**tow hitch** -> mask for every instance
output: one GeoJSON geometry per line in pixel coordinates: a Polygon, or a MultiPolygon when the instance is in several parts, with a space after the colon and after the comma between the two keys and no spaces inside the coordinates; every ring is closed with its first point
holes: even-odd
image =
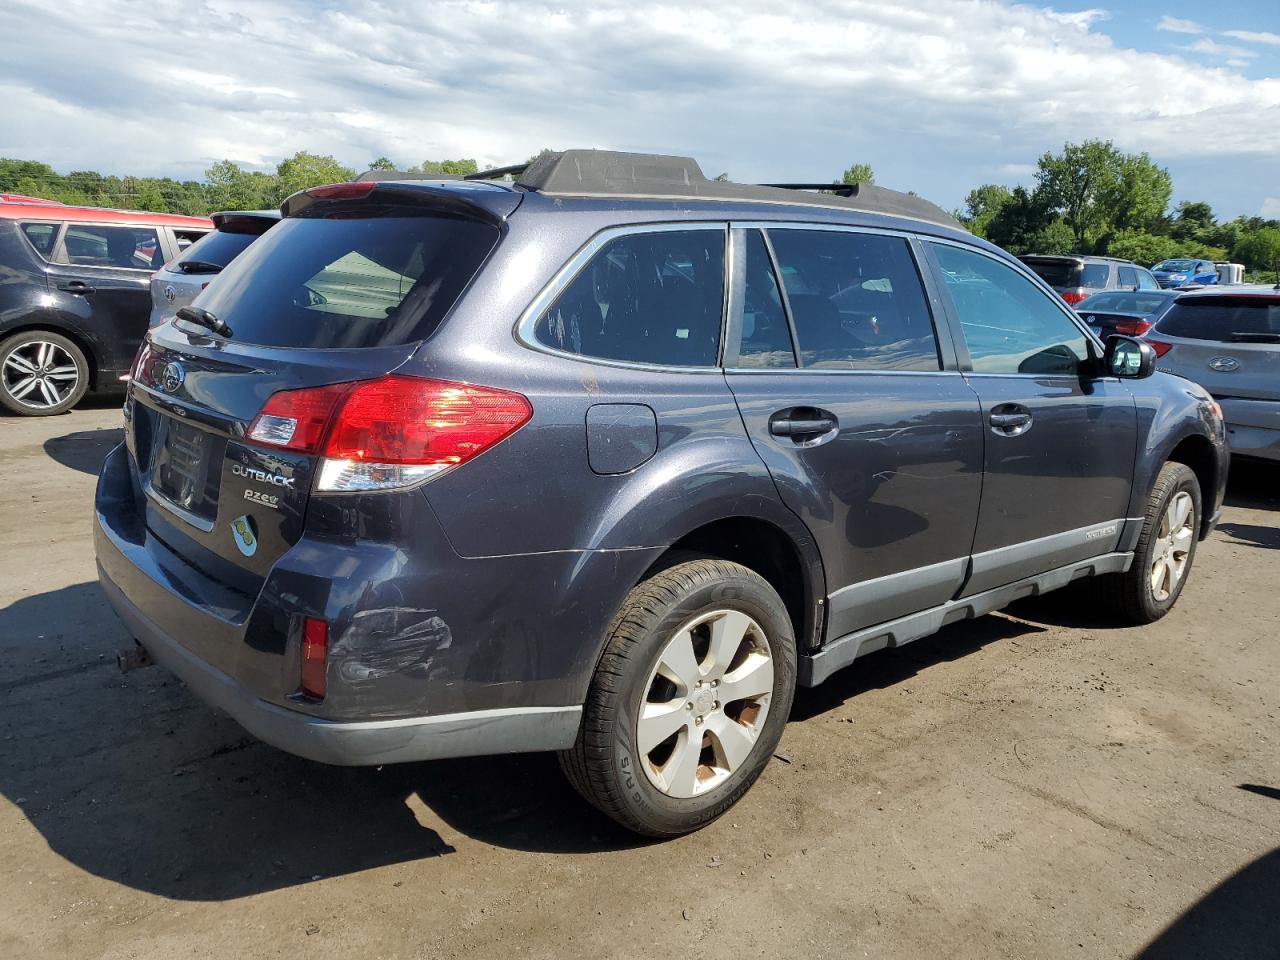
{"type": "Polygon", "coordinates": [[[135,640],[133,646],[119,649],[117,653],[117,664],[120,671],[124,673],[154,665],[154,662],[144,647],[135,640]]]}

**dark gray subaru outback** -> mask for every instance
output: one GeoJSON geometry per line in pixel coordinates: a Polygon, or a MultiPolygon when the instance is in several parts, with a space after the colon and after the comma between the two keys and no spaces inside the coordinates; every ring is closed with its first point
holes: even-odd
{"type": "Polygon", "coordinates": [[[586,798],[633,830],[662,837],[697,829],[728,809],[750,787],[778,743],[797,685],[813,685],[862,656],[1087,576],[1096,577],[1099,599],[1131,624],[1157,620],[1175,603],[1222,502],[1227,462],[1221,413],[1208,395],[1189,381],[1154,372],[1150,346],[1118,336],[1104,344],[1027,268],[920,199],[877,188],[758,187],[708,181],[691,159],[572,150],[458,182],[357,182],[310,189],[286,201],[283,221],[232,263],[190,308],[149,332],[128,388],[126,441],[104,463],[96,498],[96,550],[103,589],[148,656],[269,744],[329,764],[373,764],[514,751],[560,751],[564,770],[586,798]]]}

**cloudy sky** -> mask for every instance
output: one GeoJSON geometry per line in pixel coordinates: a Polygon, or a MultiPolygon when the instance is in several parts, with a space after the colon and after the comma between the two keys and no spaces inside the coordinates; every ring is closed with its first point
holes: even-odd
{"type": "Polygon", "coordinates": [[[632,0],[386,3],[348,0],[184,0],[181,4],[108,0],[0,0],[0,156],[44,160],[58,169],[196,177],[221,157],[264,168],[299,149],[331,154],[357,169],[382,154],[405,166],[429,158],[474,156],[484,165],[519,161],[542,147],[586,146],[694,155],[710,176],[725,170],[738,180],[827,180],[853,161],[870,162],[883,185],[915,191],[948,207],[958,206],[969,188],[982,182],[1027,183],[1037,155],[1068,140],[1109,137],[1126,150],[1146,150],[1175,175],[1175,199],[1208,199],[1220,215],[1280,213],[1280,24],[1275,0],[1206,3],[1111,0],[1111,6],[1015,4],[983,0],[818,0],[803,4],[740,0],[650,5],[632,0]]]}

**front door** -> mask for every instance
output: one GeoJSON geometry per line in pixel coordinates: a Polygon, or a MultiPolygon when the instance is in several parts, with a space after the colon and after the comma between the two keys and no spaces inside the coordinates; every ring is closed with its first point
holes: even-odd
{"type": "Polygon", "coordinates": [[[981,485],[982,426],[976,394],[956,369],[948,338],[939,339],[909,241],[902,236],[817,227],[779,227],[734,230],[729,344],[725,358],[726,376],[755,449],[767,465],[784,502],[805,522],[820,549],[828,587],[828,636],[832,638],[946,602],[963,584],[976,521],[981,485]]]}
{"type": "Polygon", "coordinates": [[[946,291],[961,339],[956,346],[983,407],[984,481],[978,524],[973,546],[973,569],[963,594],[970,595],[1116,549],[1126,517],[1136,456],[1137,417],[1134,399],[1120,379],[1094,376],[1086,333],[1054,296],[1011,265],[971,248],[930,241],[928,245],[939,266],[940,286],[946,291]]]}

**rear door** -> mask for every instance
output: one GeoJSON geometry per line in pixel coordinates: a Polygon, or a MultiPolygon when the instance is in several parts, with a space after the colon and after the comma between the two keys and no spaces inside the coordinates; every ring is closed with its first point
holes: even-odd
{"type": "Polygon", "coordinates": [[[159,229],[148,225],[70,222],[65,226],[48,270],[50,284],[57,290],[67,309],[80,317],[86,337],[93,341],[99,368],[99,383],[127,370],[147,328],[150,306],[149,275],[164,261],[164,251],[159,229]]]}
{"type": "Polygon", "coordinates": [[[829,589],[828,636],[836,637],[950,600],[964,580],[977,515],[981,484],[982,428],[977,397],[958,371],[945,327],[939,335],[909,237],[825,226],[739,225],[732,231],[733,269],[726,376],[756,450],[767,465],[785,503],[806,523],[821,552],[829,589]]]}
{"type": "Polygon", "coordinates": [[[940,270],[959,340],[960,361],[981,401],[985,423],[984,477],[971,576],[964,593],[970,595],[1113,550],[1118,542],[1129,500],[1136,453],[1136,405],[1120,379],[1090,376],[1088,338],[1068,309],[1021,272],[992,254],[939,240],[926,243],[940,270]]]}

